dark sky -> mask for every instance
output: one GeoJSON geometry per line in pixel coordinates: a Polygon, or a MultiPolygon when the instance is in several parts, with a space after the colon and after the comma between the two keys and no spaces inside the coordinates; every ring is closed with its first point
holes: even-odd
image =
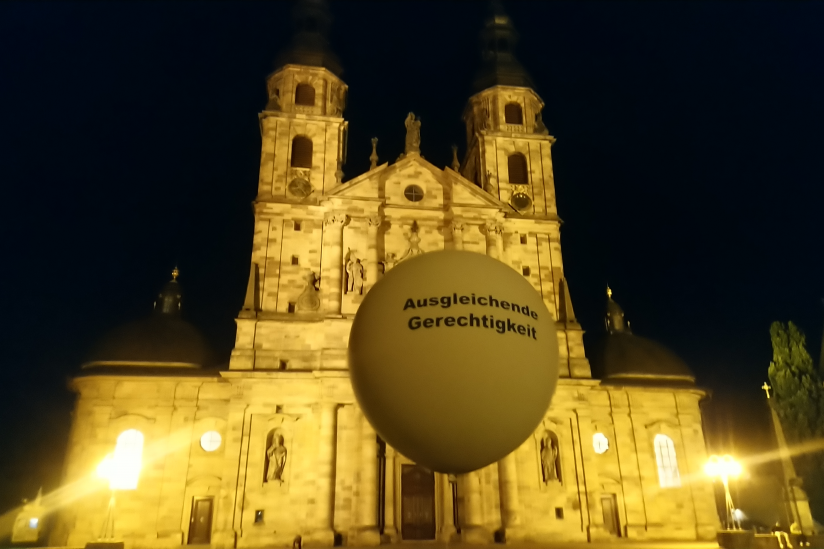
{"type": "MultiPolygon", "coordinates": [[[[509,2],[506,6],[522,37],[517,52],[546,104],[543,119],[555,137],[554,162],[565,264],[577,316],[591,335],[603,331],[604,285],[611,284],[636,333],[662,342],[685,358],[714,397],[715,422],[739,430],[758,427],[746,419],[764,398],[759,389],[771,356],[768,328],[773,320],[794,320],[808,334],[811,353],[818,357],[822,329],[824,198],[821,164],[824,146],[824,4],[811,2],[576,2],[509,2]]],[[[257,115],[266,103],[264,79],[290,36],[289,4],[277,2],[14,3],[0,2],[0,157],[3,308],[2,350],[3,396],[0,408],[5,441],[0,457],[0,503],[4,508],[58,482],[73,398],[65,385],[91,344],[111,327],[145,315],[175,263],[181,266],[185,317],[204,331],[223,356],[228,356],[248,274],[260,141],[257,115]]],[[[346,117],[350,122],[348,179],[367,170],[371,136],[378,136],[381,159],[395,158],[402,150],[404,115],[412,110],[422,118],[422,153],[439,167],[450,163],[452,142],[466,150],[461,116],[478,63],[477,36],[486,9],[482,2],[339,2],[333,2],[333,46],[341,58],[350,92],[346,117]]]]}

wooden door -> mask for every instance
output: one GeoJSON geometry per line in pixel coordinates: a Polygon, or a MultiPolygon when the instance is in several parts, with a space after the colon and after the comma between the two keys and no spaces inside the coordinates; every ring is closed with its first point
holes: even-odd
{"type": "Polygon", "coordinates": [[[403,464],[401,471],[401,532],[403,540],[434,540],[436,531],[435,512],[435,478],[433,473],[418,465],[403,464]]]}
{"type": "Polygon", "coordinates": [[[213,504],[213,496],[205,497],[194,497],[192,507],[188,540],[188,544],[210,544],[212,526],[213,504]]]}
{"type": "Polygon", "coordinates": [[[617,537],[620,537],[620,525],[617,510],[616,495],[614,494],[601,495],[602,508],[604,525],[605,529],[611,534],[617,537]]]}

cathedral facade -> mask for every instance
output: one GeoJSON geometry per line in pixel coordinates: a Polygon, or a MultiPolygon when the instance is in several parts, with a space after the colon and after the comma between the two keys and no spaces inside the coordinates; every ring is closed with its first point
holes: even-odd
{"type": "Polygon", "coordinates": [[[83,495],[57,512],[50,544],[77,547],[99,540],[121,540],[130,548],[209,544],[218,548],[306,545],[375,545],[413,539],[478,542],[714,539],[718,523],[712,484],[701,472],[707,458],[699,404],[706,397],[685,364],[662,346],[631,333],[618,303],[607,297],[607,336],[587,357],[564,275],[551,155],[553,141],[541,119],[542,102],[512,51],[516,36],[505,13],[493,10],[482,32],[482,65],[465,111],[467,154],[448,168],[435,167],[420,155],[420,123],[412,113],[407,117],[405,153],[393,163],[380,163],[374,150],[370,171],[342,182],[347,126],[344,115],[348,87],[339,77],[340,65],[325,41],[329,20],[323,4],[304,0],[296,7],[294,40],[267,81],[269,102],[259,116],[262,145],[249,283],[228,368],[210,368],[208,345],[192,326],[181,320],[177,275],[161,290],[152,317],[114,331],[98,345],[71,384],[77,396],[65,466],[67,485],[84,485],[83,495]],[[348,378],[347,343],[353,318],[364,296],[388,269],[412,256],[440,249],[466,250],[489,255],[511,266],[531,283],[555,318],[561,356],[560,379],[553,403],[533,435],[508,457],[478,471],[454,477],[427,471],[382,442],[359,410],[348,378]],[[89,477],[106,457],[122,470],[110,487],[89,477]]]}

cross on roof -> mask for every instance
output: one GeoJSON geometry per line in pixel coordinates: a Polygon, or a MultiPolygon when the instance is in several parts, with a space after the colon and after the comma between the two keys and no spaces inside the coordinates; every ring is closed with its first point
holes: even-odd
{"type": "Polygon", "coordinates": [[[770,392],[771,388],[767,383],[765,381],[761,387],[765,392],[767,396],[767,399],[770,399],[770,392]]]}

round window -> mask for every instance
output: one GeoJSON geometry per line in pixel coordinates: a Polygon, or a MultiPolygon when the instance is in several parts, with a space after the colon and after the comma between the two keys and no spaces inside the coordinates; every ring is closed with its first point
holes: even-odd
{"type": "Polygon", "coordinates": [[[598,454],[602,454],[606,452],[609,448],[609,442],[607,437],[602,433],[598,432],[593,435],[593,445],[594,451],[598,454]]]}
{"type": "Polygon", "coordinates": [[[408,185],[404,190],[404,194],[405,198],[412,202],[417,202],[423,199],[424,193],[422,189],[417,185],[408,185]]]}
{"type": "Polygon", "coordinates": [[[216,431],[208,431],[202,435],[200,440],[200,444],[203,450],[210,452],[217,450],[220,446],[222,441],[221,435],[216,431]]]}
{"type": "Polygon", "coordinates": [[[511,200],[511,204],[518,210],[526,210],[531,206],[532,202],[531,198],[525,193],[521,192],[517,192],[512,195],[511,200]]]}

